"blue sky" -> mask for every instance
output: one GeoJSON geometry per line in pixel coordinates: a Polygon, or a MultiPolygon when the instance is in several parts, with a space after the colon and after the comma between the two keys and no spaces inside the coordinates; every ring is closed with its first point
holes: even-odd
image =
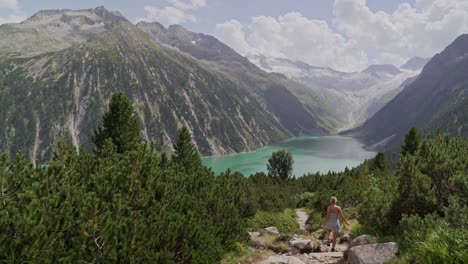
{"type": "Polygon", "coordinates": [[[10,22],[18,22],[42,9],[86,9],[103,5],[111,10],[118,10],[134,23],[139,20],[157,21],[165,25],[178,23],[193,31],[214,35],[243,55],[260,54],[270,57],[281,57],[303,61],[315,66],[325,66],[344,71],[352,71],[361,70],[370,64],[383,63],[391,63],[397,66],[414,56],[429,57],[442,50],[459,35],[468,32],[468,0],[131,0],[72,0],[0,0],[0,24],[10,22]]]}
{"type": "MultiPolygon", "coordinates": [[[[197,9],[192,12],[197,18],[196,23],[181,23],[186,27],[194,31],[212,34],[215,29],[215,25],[230,19],[235,19],[244,23],[248,23],[252,17],[261,15],[278,16],[293,11],[301,12],[307,17],[331,22],[333,16],[332,12],[333,4],[333,0],[214,0],[210,1],[208,0],[206,5],[202,8],[197,9]]],[[[162,7],[171,6],[170,2],[163,0],[98,0],[18,0],[22,15],[29,17],[39,10],[48,9],[84,9],[96,7],[102,5],[111,10],[118,10],[133,22],[140,18],[145,17],[145,13],[144,6],[151,5],[162,7]]],[[[409,1],[405,0],[367,0],[368,5],[372,10],[377,11],[381,10],[388,12],[394,11],[400,3],[407,2],[414,3],[414,0],[409,1]]],[[[10,9],[0,8],[0,17],[15,13],[10,9]]],[[[11,2],[8,0],[4,2],[11,2]]]]}

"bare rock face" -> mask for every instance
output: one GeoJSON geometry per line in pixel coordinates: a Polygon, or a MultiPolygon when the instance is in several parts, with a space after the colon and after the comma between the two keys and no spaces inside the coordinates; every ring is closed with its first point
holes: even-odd
{"type": "Polygon", "coordinates": [[[348,255],[348,263],[353,264],[377,264],[384,263],[388,261],[394,257],[398,249],[398,245],[392,241],[388,243],[383,243],[371,244],[356,246],[350,249],[348,255]]]}

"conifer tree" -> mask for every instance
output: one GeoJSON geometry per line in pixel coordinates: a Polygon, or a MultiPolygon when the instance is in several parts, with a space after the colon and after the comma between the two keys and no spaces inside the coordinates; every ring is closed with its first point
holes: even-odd
{"type": "Polygon", "coordinates": [[[108,112],[103,117],[103,126],[95,130],[92,139],[93,142],[96,147],[95,153],[99,155],[106,143],[106,140],[110,140],[116,147],[117,153],[123,153],[130,150],[135,150],[142,140],[140,133],[140,124],[134,113],[132,105],[129,99],[122,93],[118,92],[113,95],[111,99],[108,112]]]}
{"type": "Polygon", "coordinates": [[[174,149],[175,151],[172,157],[172,161],[181,166],[187,171],[193,169],[201,167],[201,160],[198,152],[195,146],[193,145],[190,132],[187,127],[184,126],[179,132],[177,141],[174,145],[174,149]]]}
{"type": "Polygon", "coordinates": [[[280,150],[273,153],[272,154],[268,161],[267,168],[269,175],[273,176],[274,177],[278,177],[283,180],[285,180],[291,177],[294,162],[292,156],[290,152],[286,150],[280,150]]]}
{"type": "Polygon", "coordinates": [[[434,209],[436,202],[435,192],[431,184],[431,179],[426,175],[421,172],[418,166],[416,157],[409,155],[403,156],[398,165],[397,174],[400,180],[398,192],[399,196],[396,200],[394,206],[394,211],[397,215],[393,220],[396,224],[399,218],[402,214],[417,214],[421,216],[431,213],[434,209]]]}
{"type": "Polygon", "coordinates": [[[404,141],[403,145],[401,147],[401,152],[402,156],[407,154],[414,155],[418,149],[420,144],[420,135],[418,131],[415,127],[412,127],[406,135],[404,141]]]}

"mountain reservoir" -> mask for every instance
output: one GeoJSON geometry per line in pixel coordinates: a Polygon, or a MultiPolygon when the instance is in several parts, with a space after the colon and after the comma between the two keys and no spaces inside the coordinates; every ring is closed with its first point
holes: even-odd
{"type": "Polygon", "coordinates": [[[293,174],[299,177],[307,173],[316,173],[314,172],[326,173],[329,171],[343,171],[346,167],[351,168],[361,164],[364,160],[373,158],[377,153],[363,149],[363,143],[356,139],[351,137],[335,136],[304,136],[291,139],[283,143],[266,147],[252,152],[221,156],[212,156],[203,158],[203,164],[211,168],[217,174],[227,170],[236,171],[248,176],[257,172],[267,172],[267,162],[272,153],[280,149],[286,149],[290,151],[294,158],[293,174]]]}

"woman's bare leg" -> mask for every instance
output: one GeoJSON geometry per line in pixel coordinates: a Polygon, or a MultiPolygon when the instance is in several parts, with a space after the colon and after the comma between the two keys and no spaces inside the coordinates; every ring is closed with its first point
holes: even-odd
{"type": "Polygon", "coordinates": [[[332,250],[336,249],[335,248],[336,242],[338,236],[338,232],[333,232],[333,237],[332,246],[332,250]]]}

